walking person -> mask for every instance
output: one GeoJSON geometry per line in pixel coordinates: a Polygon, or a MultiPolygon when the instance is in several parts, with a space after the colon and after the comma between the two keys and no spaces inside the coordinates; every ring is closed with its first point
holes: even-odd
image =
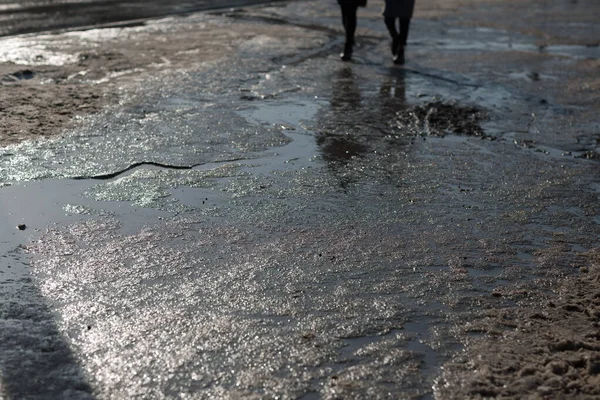
{"type": "Polygon", "coordinates": [[[354,39],[357,23],[357,8],[366,6],[367,0],[338,0],[341,9],[342,21],[346,35],[344,49],[340,56],[343,61],[349,61],[352,55],[354,43],[354,39]]]}
{"type": "Polygon", "coordinates": [[[391,52],[392,50],[393,60],[395,64],[404,64],[404,52],[407,41],[409,31],[410,21],[412,17],[414,8],[415,0],[385,0],[384,21],[392,39],[391,52]]]}

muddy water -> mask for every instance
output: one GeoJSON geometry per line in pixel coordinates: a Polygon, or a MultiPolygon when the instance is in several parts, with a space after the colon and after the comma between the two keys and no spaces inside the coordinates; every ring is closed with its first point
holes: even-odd
{"type": "MultiPolygon", "coordinates": [[[[176,86],[150,88],[120,113],[99,116],[73,135],[53,142],[23,144],[2,150],[2,181],[12,185],[0,189],[0,200],[10,208],[6,222],[7,248],[24,242],[12,226],[25,222],[34,232],[24,254],[14,253],[31,280],[18,283],[38,292],[21,314],[34,310],[50,331],[31,335],[41,347],[48,335],[64,357],[47,361],[71,372],[57,391],[75,390],[96,397],[186,397],[427,398],[442,364],[460,351],[468,339],[483,333],[469,327],[490,309],[515,306],[531,287],[547,285],[555,278],[572,274],[598,240],[596,162],[516,144],[512,133],[522,131],[538,102],[514,90],[409,63],[404,69],[384,65],[379,54],[386,41],[368,42],[354,64],[342,64],[334,54],[298,50],[274,39],[261,37],[244,44],[242,60],[221,63],[181,78],[176,86]],[[32,203],[16,202],[15,198],[29,197],[32,203]]],[[[15,358],[1,362],[8,393],[19,396],[25,389],[15,358]]],[[[47,371],[26,370],[42,383],[51,378],[47,371]]],[[[339,38],[323,33],[324,47],[334,49],[339,38]]]]}

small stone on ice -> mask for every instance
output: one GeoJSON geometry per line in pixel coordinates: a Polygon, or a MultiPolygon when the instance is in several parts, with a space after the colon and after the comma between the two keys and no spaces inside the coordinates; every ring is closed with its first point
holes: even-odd
{"type": "Polygon", "coordinates": [[[17,229],[22,231],[26,229],[26,225],[24,224],[19,224],[18,226],[17,224],[17,229]]]}

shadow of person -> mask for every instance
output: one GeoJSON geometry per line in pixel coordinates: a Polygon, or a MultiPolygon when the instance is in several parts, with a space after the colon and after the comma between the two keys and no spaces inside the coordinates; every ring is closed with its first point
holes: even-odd
{"type": "Polygon", "coordinates": [[[28,267],[21,250],[17,249],[5,253],[0,259],[0,398],[9,400],[24,399],[94,399],[93,389],[87,381],[85,374],[72,352],[69,342],[56,325],[56,317],[48,305],[36,284],[29,275],[28,267]]]}

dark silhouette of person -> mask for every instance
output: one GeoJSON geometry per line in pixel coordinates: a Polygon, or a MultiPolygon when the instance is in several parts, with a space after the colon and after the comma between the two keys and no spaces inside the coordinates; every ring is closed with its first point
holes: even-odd
{"type": "Polygon", "coordinates": [[[354,43],[354,39],[357,23],[357,7],[366,5],[366,0],[338,0],[341,9],[342,19],[346,37],[344,49],[340,56],[343,61],[349,61],[352,55],[354,43]]]}
{"type": "Polygon", "coordinates": [[[404,64],[404,53],[409,31],[410,22],[413,14],[415,0],[385,0],[384,21],[392,39],[391,52],[392,50],[393,60],[395,64],[404,64]],[[399,26],[397,28],[397,21],[399,26]]]}

